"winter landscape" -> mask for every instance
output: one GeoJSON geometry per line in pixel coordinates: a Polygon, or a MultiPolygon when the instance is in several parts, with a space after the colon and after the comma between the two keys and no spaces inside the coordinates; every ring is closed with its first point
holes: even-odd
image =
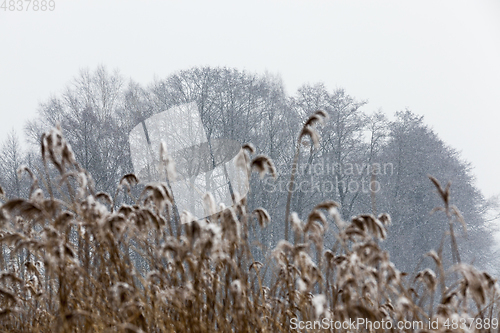
{"type": "MultiPolygon", "coordinates": [[[[376,67],[355,85],[336,66],[312,53],[329,52],[353,56],[354,52],[340,51],[346,40],[335,46],[337,27],[346,27],[351,41],[359,32],[353,23],[319,23],[334,35],[321,35],[312,18],[343,13],[372,19],[368,10],[350,5],[272,1],[267,10],[291,32],[274,27],[263,3],[241,7],[261,18],[271,33],[291,41],[304,38],[280,11],[311,20],[302,26],[309,36],[319,34],[329,42],[304,53],[296,52],[312,75],[296,72],[292,79],[272,55],[262,55],[264,67],[246,58],[240,62],[224,54],[246,43],[230,44],[227,30],[187,62],[186,55],[207,41],[188,42],[185,49],[173,46],[176,37],[164,37],[175,64],[165,65],[152,54],[151,61],[129,63],[119,51],[130,50],[130,56],[141,54],[136,47],[112,45],[124,36],[102,22],[115,9],[125,18],[135,15],[145,24],[172,25],[149,21],[161,10],[201,19],[184,32],[187,37],[206,23],[209,30],[223,23],[210,23],[200,11],[169,2],[131,14],[132,4],[95,5],[95,26],[90,26],[81,45],[91,46],[92,37],[110,41],[109,55],[105,48],[60,61],[62,66],[51,76],[16,65],[19,57],[4,53],[0,115],[3,123],[0,150],[0,330],[7,332],[499,332],[500,300],[497,228],[500,214],[496,169],[494,118],[485,119],[480,110],[498,110],[498,99],[485,86],[481,93],[457,94],[457,89],[483,77],[486,85],[499,85],[500,69],[494,64],[486,75],[478,64],[474,73],[454,81],[435,75],[444,82],[438,111],[432,106],[434,89],[428,88],[426,98],[416,93],[422,88],[414,72],[406,82],[414,94],[395,84],[386,95],[381,80],[369,85],[369,78],[376,77],[376,67]],[[33,79],[18,99],[21,84],[16,75],[33,79]],[[50,92],[35,81],[43,77],[50,83],[50,92]],[[317,59],[324,67],[316,73],[313,65],[317,59]],[[132,77],[135,70],[152,75],[132,77]],[[408,104],[390,104],[408,97],[408,104]],[[477,120],[461,119],[463,112],[477,120]],[[108,40],[102,32],[117,34],[108,40]],[[463,137],[472,143],[460,146],[463,137]],[[449,102],[452,95],[461,105],[449,102]]],[[[50,22],[66,23],[71,32],[77,25],[66,20],[84,7],[51,1],[5,1],[0,10],[0,32],[7,34],[7,27],[23,26],[18,36],[28,33],[27,22],[32,19],[54,35],[50,22]]],[[[439,7],[429,15],[424,6],[414,6],[411,14],[395,3],[376,6],[363,3],[383,16],[388,7],[409,19],[403,26],[411,37],[444,33],[436,18],[451,7],[439,7]],[[435,30],[412,26],[413,17],[427,18],[435,30]]],[[[476,7],[457,3],[449,22],[453,27],[468,9],[480,33],[495,25],[484,8],[499,9],[485,0],[476,7]]],[[[224,18],[257,47],[267,45],[264,31],[251,31],[233,20],[238,8],[219,4],[205,8],[214,16],[224,7],[224,18]]],[[[20,42],[10,33],[0,38],[4,45],[19,45],[20,50],[30,50],[35,40],[20,42]]],[[[47,64],[65,50],[60,35],[55,49],[39,46],[52,57],[47,64]]],[[[367,59],[343,59],[347,67],[368,66],[367,59]]],[[[149,51],[158,44],[138,40],[130,29],[128,36],[149,51]]],[[[488,44],[484,64],[498,49],[488,44]]],[[[386,79],[399,77],[398,69],[391,66],[386,79]]],[[[480,35],[457,34],[481,44],[480,35]]],[[[450,47],[457,40],[449,36],[442,40],[450,47]]],[[[275,48],[285,60],[285,46],[275,48]]],[[[461,56],[479,61],[471,52],[461,56]]]]}

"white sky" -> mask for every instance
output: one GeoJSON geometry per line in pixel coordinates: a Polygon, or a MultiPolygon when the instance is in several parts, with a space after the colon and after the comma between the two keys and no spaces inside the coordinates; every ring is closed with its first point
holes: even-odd
{"type": "Polygon", "coordinates": [[[98,64],[105,64],[110,70],[118,68],[123,75],[146,85],[155,77],[163,78],[175,71],[201,65],[228,66],[260,73],[267,71],[281,75],[290,95],[303,83],[324,82],[331,90],[342,87],[352,96],[369,101],[365,111],[373,111],[381,108],[390,115],[407,107],[416,113],[424,115],[426,122],[449,144],[462,152],[464,158],[473,163],[479,186],[487,196],[500,193],[500,129],[500,0],[440,1],[328,1],[324,0],[294,1],[115,1],[91,0],[81,1],[55,0],[56,8],[54,12],[12,12],[0,10],[0,140],[5,140],[8,131],[14,128],[20,135],[25,121],[35,116],[38,103],[47,100],[50,95],[60,93],[81,68],[95,69],[98,64]]]}

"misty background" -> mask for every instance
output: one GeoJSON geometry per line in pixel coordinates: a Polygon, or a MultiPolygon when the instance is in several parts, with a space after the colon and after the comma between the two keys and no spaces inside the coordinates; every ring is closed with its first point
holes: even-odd
{"type": "MultiPolygon", "coordinates": [[[[372,163],[374,158],[383,163],[407,161],[407,180],[394,181],[395,177],[380,178],[388,192],[378,200],[378,212],[389,211],[395,221],[411,220],[411,227],[399,225],[399,232],[414,236],[413,243],[422,245],[422,216],[427,226],[440,217],[428,217],[428,213],[439,201],[425,175],[431,173],[444,183],[454,177],[453,190],[457,185],[457,206],[464,211],[469,223],[483,227],[492,217],[483,215],[490,207],[487,199],[497,195],[500,178],[497,170],[500,160],[497,144],[500,97],[500,3],[493,1],[395,2],[258,1],[250,3],[219,2],[91,1],[85,3],[57,1],[53,12],[0,12],[0,106],[2,141],[8,143],[8,133],[14,129],[26,149],[50,122],[57,119],[57,104],[64,110],[70,109],[68,95],[85,101],[85,86],[104,78],[106,82],[120,82],[120,89],[110,84],[108,88],[119,93],[120,107],[108,111],[123,123],[102,125],[101,129],[129,130],[140,120],[125,113],[140,104],[143,117],[163,111],[177,103],[194,101],[201,103],[203,92],[186,96],[176,82],[196,83],[210,77],[213,96],[234,90],[255,98],[256,104],[242,111],[249,115],[273,115],[275,123],[260,124],[255,134],[250,131],[260,118],[249,117],[230,126],[222,115],[231,109],[207,109],[203,124],[221,137],[231,137],[230,130],[248,130],[240,136],[255,143],[259,152],[269,154],[278,165],[289,165],[297,132],[306,116],[316,108],[330,108],[329,113],[341,115],[342,103],[357,111],[355,117],[344,120],[355,134],[380,131],[382,139],[375,151],[367,149],[373,141],[356,136],[350,139],[353,146],[328,146],[332,141],[324,140],[318,153],[302,156],[312,163],[343,150],[349,163],[372,163]],[[412,179],[422,186],[407,197],[402,196],[398,186],[416,186],[412,179]],[[274,152],[270,142],[287,146],[274,152]],[[275,127],[281,128],[273,140],[269,136],[275,127]],[[424,149],[415,155],[415,148],[432,148],[435,155],[424,149]],[[419,212],[412,210],[413,205],[422,203],[419,212]],[[258,83],[254,92],[245,89],[258,83]],[[434,162],[441,157],[447,162],[434,162]]],[[[130,165],[118,164],[112,167],[115,173],[110,176],[108,167],[99,168],[89,160],[81,164],[91,170],[102,190],[110,190],[121,173],[130,171],[130,165]]],[[[345,219],[356,213],[371,211],[370,198],[349,193],[343,200],[338,193],[334,200],[354,203],[343,214],[345,219]]],[[[304,214],[324,192],[306,202],[300,195],[295,197],[294,210],[304,214]]],[[[274,192],[267,198],[253,198],[255,206],[266,202],[281,208],[280,197],[274,192]]],[[[126,147],[126,136],[116,136],[109,148],[126,147]]],[[[472,227],[472,239],[483,240],[488,230],[472,227]]],[[[126,161],[126,149],[117,153],[110,161],[126,161]]],[[[404,245],[396,237],[388,245],[398,249],[404,245]]],[[[277,207],[273,217],[281,222],[283,213],[277,207]]],[[[88,122],[93,124],[91,109],[87,109],[88,122]]],[[[470,248],[468,260],[477,256],[470,248]]],[[[400,264],[407,253],[401,251],[400,264]]],[[[279,225],[274,223],[275,232],[279,233],[279,225]]],[[[72,144],[76,151],[83,146],[72,144]]],[[[429,228],[429,235],[438,230],[429,228]]]]}

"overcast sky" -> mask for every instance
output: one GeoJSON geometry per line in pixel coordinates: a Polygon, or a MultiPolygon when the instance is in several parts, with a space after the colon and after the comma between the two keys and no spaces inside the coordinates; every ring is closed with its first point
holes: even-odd
{"type": "Polygon", "coordinates": [[[21,134],[24,122],[36,115],[37,104],[63,91],[66,84],[84,68],[94,69],[101,64],[141,83],[148,84],[156,77],[163,78],[176,71],[202,65],[234,67],[260,73],[267,71],[281,76],[290,95],[303,83],[324,82],[330,89],[345,88],[348,94],[370,103],[363,109],[368,112],[381,108],[389,115],[406,108],[425,116],[425,120],[445,142],[462,152],[462,156],[473,164],[479,187],[488,196],[500,193],[500,17],[500,0],[438,1],[288,1],[115,1],[91,0],[81,1],[55,0],[55,11],[0,11],[0,140],[4,140],[12,127],[21,134]]]}

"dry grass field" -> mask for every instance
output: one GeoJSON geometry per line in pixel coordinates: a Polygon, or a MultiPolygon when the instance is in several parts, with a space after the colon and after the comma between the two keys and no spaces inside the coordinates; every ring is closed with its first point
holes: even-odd
{"type": "MultiPolygon", "coordinates": [[[[439,244],[427,254],[435,264],[411,274],[401,273],[380,246],[391,222],[388,215],[360,215],[349,221],[342,221],[334,201],[321,202],[305,217],[290,212],[290,241],[282,240],[272,249],[264,251],[256,236],[258,229],[280,221],[272,220],[264,207],[249,212],[246,200],[235,198],[236,204],[214,215],[216,204],[208,193],[204,198],[208,218],[199,219],[186,212],[175,213],[170,185],[160,182],[146,185],[140,195],[134,195],[139,180],[132,174],[124,176],[115,194],[96,193],[91,176],[79,165],[57,126],[41,138],[41,152],[47,169],[36,172],[23,167],[19,171],[32,178],[31,197],[7,201],[4,192],[0,214],[0,332],[289,332],[293,331],[426,332],[498,332],[499,290],[495,279],[488,274],[460,262],[453,227],[462,220],[458,209],[449,204],[449,187],[444,188],[432,177],[443,204],[438,210],[450,227],[446,237],[452,248],[439,244]],[[442,267],[443,253],[451,251],[457,263],[451,267],[442,267]],[[335,244],[326,247],[323,240],[326,233],[335,234],[335,244]],[[131,204],[117,203],[117,198],[126,196],[131,204]],[[257,262],[256,249],[268,254],[257,262]],[[364,324],[353,328],[343,324],[350,321],[364,324]],[[404,327],[404,323],[422,323],[420,327],[404,327]]],[[[238,163],[250,173],[273,173],[273,163],[262,155],[252,159],[252,146],[245,145],[238,163]]],[[[314,142],[319,139],[314,126],[324,115],[318,112],[309,119],[298,137],[308,136],[314,142]]]]}

